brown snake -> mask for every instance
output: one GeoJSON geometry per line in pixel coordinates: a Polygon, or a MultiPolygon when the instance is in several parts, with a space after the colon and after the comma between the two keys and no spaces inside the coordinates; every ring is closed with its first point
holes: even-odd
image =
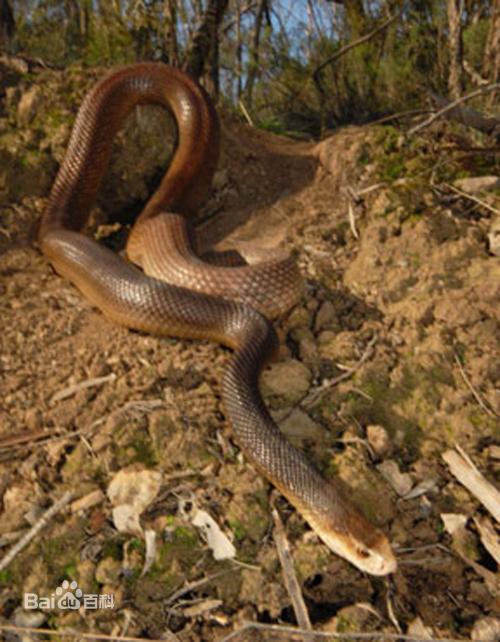
{"type": "Polygon", "coordinates": [[[216,112],[204,89],[182,72],[158,63],[142,63],[117,70],[99,82],[86,97],[76,119],[66,156],[55,181],[39,228],[39,246],[58,273],[67,278],[112,321],[120,325],[162,335],[215,340],[236,350],[223,380],[223,402],[236,439],[246,456],[293,504],[323,540],[335,552],[365,571],[379,576],[395,571],[396,563],[387,538],[348,501],[335,481],[326,481],[299,451],[286,440],[266,409],[257,386],[262,367],[276,355],[279,341],[269,319],[288,308],[297,297],[300,277],[291,258],[235,268],[211,266],[198,259],[191,249],[183,217],[194,213],[207,196],[218,159],[219,125],[216,112]],[[127,246],[128,258],[142,267],[142,271],[81,232],[109,161],[112,139],[126,117],[137,104],[160,104],[172,112],[177,125],[179,140],[174,158],[160,185],[146,205],[132,229],[127,246]]]}

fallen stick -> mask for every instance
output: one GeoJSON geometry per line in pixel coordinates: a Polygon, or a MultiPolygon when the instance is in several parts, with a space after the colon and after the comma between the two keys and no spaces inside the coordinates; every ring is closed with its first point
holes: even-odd
{"type": "Polygon", "coordinates": [[[395,641],[403,640],[406,642],[467,642],[467,639],[449,638],[422,638],[422,636],[398,634],[393,634],[381,631],[363,632],[338,632],[310,631],[294,627],[270,624],[266,624],[253,622],[245,622],[239,630],[233,632],[219,641],[222,642],[228,642],[231,640],[235,640],[243,634],[252,630],[257,631],[268,631],[272,633],[282,634],[288,642],[292,640],[296,639],[300,636],[312,640],[348,640],[352,639],[365,640],[374,640],[379,639],[395,641]]]}
{"type": "Polygon", "coordinates": [[[474,202],[495,214],[500,214],[500,210],[490,205],[484,201],[448,183],[443,183],[444,186],[450,189],[457,194],[474,202]]]}
{"type": "Polygon", "coordinates": [[[289,544],[282,521],[276,508],[272,508],[272,515],[274,522],[274,538],[283,573],[285,585],[291,599],[293,608],[297,622],[300,628],[312,631],[312,627],[307,609],[295,570],[289,544]]]}
{"type": "Polygon", "coordinates": [[[0,561],[0,571],[6,568],[19,552],[27,546],[32,540],[48,523],[56,513],[57,513],[69,503],[73,497],[73,491],[67,491],[64,495],[51,506],[33,526],[0,561]]]}
{"type": "MultiPolygon", "coordinates": [[[[72,637],[76,639],[81,639],[94,641],[101,640],[116,642],[155,642],[149,638],[141,638],[126,636],[112,635],[108,635],[97,632],[91,633],[85,633],[75,630],[59,630],[9,625],[0,625],[0,632],[11,632],[25,635],[30,633],[47,636],[68,637],[72,637]]],[[[163,638],[164,642],[173,642],[180,639],[171,632],[167,631],[169,637],[163,638]]]]}
{"type": "Polygon", "coordinates": [[[461,375],[464,381],[472,393],[478,403],[485,413],[491,416],[495,416],[495,413],[488,407],[472,384],[463,367],[460,360],[459,356],[455,353],[455,360],[459,369],[461,375]]]}
{"type": "Polygon", "coordinates": [[[102,385],[102,384],[116,380],[116,374],[112,373],[106,376],[105,376],[88,379],[77,384],[68,387],[54,394],[49,403],[53,404],[75,394],[81,390],[102,385]]]}
{"type": "Polygon", "coordinates": [[[500,522],[500,492],[480,474],[473,464],[455,450],[449,450],[442,454],[442,457],[449,467],[451,472],[463,486],[464,486],[482,503],[498,522],[500,522]]]}
{"type": "Polygon", "coordinates": [[[406,136],[410,136],[423,129],[442,116],[456,108],[459,105],[475,97],[500,89],[500,83],[495,83],[485,86],[451,102],[443,108],[432,115],[427,119],[412,128],[410,128],[406,134],[406,136]]]}

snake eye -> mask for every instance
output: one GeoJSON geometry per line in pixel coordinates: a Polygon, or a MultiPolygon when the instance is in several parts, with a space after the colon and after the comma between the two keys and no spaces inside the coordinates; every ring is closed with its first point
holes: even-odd
{"type": "Polygon", "coordinates": [[[370,554],[368,550],[362,548],[358,548],[357,551],[358,554],[362,557],[366,559],[366,558],[370,557],[370,554]]]}

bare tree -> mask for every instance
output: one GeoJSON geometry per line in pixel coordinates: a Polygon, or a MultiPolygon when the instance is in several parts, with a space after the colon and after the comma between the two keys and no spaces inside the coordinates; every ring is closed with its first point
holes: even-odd
{"type": "Polygon", "coordinates": [[[202,21],[193,38],[184,67],[187,72],[195,78],[199,78],[202,74],[205,66],[208,60],[208,77],[209,91],[213,96],[217,96],[219,92],[219,48],[218,29],[228,4],[228,0],[208,0],[207,7],[203,15],[202,21]]]}
{"type": "Polygon", "coordinates": [[[178,38],[177,40],[177,4],[176,0],[167,0],[166,5],[166,22],[165,45],[165,49],[167,57],[169,63],[175,66],[179,66],[178,38]]]}
{"type": "Polygon", "coordinates": [[[8,0],[0,0],[0,47],[10,50],[13,37],[15,32],[16,26],[13,12],[8,0]]]}
{"type": "Polygon", "coordinates": [[[252,48],[250,54],[250,62],[245,92],[248,105],[251,108],[253,100],[253,90],[259,67],[260,51],[260,41],[263,22],[264,17],[266,17],[269,25],[270,23],[270,18],[269,13],[268,0],[260,0],[257,10],[252,42],[252,48]]]}
{"type": "Polygon", "coordinates": [[[484,54],[483,71],[483,75],[488,78],[491,83],[498,83],[500,80],[500,0],[493,0],[492,5],[489,30],[484,54]]]}
{"type": "Polygon", "coordinates": [[[449,51],[450,57],[448,81],[448,87],[450,95],[454,99],[459,98],[463,91],[462,76],[463,62],[462,58],[463,54],[462,45],[462,31],[461,18],[464,7],[464,0],[447,0],[448,32],[449,51]]]}

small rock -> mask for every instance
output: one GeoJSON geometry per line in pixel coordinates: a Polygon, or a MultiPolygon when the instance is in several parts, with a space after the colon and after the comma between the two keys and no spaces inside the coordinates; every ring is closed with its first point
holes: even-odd
{"type": "Polygon", "coordinates": [[[409,623],[407,631],[408,635],[424,639],[432,639],[433,637],[432,630],[424,624],[421,618],[417,616],[416,618],[409,623]]]}
{"type": "Polygon", "coordinates": [[[381,425],[369,425],[366,429],[367,440],[377,455],[383,456],[389,453],[392,449],[392,445],[387,431],[381,425]]]}
{"type": "Polygon", "coordinates": [[[294,409],[290,414],[287,409],[285,412],[285,417],[281,422],[280,415],[283,416],[283,412],[278,413],[275,417],[283,433],[293,441],[308,439],[315,440],[321,438],[324,434],[322,427],[311,419],[306,413],[299,409],[294,409]]]}
{"type": "Polygon", "coordinates": [[[34,118],[40,105],[42,98],[39,86],[33,86],[22,95],[17,108],[17,118],[19,125],[24,126],[29,124],[34,118]]]}
{"type": "Polygon", "coordinates": [[[43,424],[43,416],[41,410],[38,408],[31,408],[26,411],[25,415],[25,419],[26,427],[31,430],[37,430],[41,428],[43,424]]]}
{"type": "Polygon", "coordinates": [[[13,618],[13,622],[16,626],[24,628],[38,628],[45,622],[47,618],[47,614],[40,611],[32,610],[26,610],[19,608],[15,611],[13,618]]]}
{"type": "Polygon", "coordinates": [[[409,493],[413,485],[411,477],[409,474],[400,472],[398,465],[394,460],[387,460],[377,466],[378,470],[399,496],[404,496],[409,493]]]}
{"type": "Polygon", "coordinates": [[[321,344],[325,345],[329,343],[334,340],[336,335],[335,332],[329,331],[330,330],[325,330],[318,335],[318,342],[321,344]]]}
{"type": "Polygon", "coordinates": [[[274,364],[263,373],[261,380],[264,395],[280,397],[289,405],[294,404],[304,397],[310,386],[312,376],[310,370],[303,364],[299,361],[291,359],[274,364]]]}
{"type": "Polygon", "coordinates": [[[500,177],[496,176],[482,176],[478,177],[471,177],[455,180],[453,184],[457,188],[471,194],[479,193],[485,191],[491,191],[500,188],[500,177]]]}
{"type": "Polygon", "coordinates": [[[339,323],[335,308],[331,301],[324,301],[316,314],[315,327],[316,332],[326,329],[339,329],[339,323]]]}
{"type": "Polygon", "coordinates": [[[313,338],[305,337],[299,343],[299,355],[301,360],[309,364],[313,364],[317,362],[319,358],[319,354],[318,349],[315,342],[313,338]]]}
{"type": "Polygon", "coordinates": [[[216,172],[213,178],[212,185],[215,190],[219,191],[226,187],[229,183],[229,173],[227,167],[216,172]]]}
{"type": "Polygon", "coordinates": [[[493,617],[484,617],[477,620],[472,628],[471,637],[472,640],[480,640],[483,642],[498,642],[500,639],[500,619],[493,617]]]}
{"type": "Polygon", "coordinates": [[[496,216],[491,223],[489,231],[487,236],[488,240],[488,248],[490,253],[495,256],[500,256],[500,216],[496,216]]]}
{"type": "Polygon", "coordinates": [[[294,330],[300,328],[309,328],[311,324],[311,313],[304,307],[297,307],[292,311],[287,320],[287,326],[289,330],[294,330]]]}

